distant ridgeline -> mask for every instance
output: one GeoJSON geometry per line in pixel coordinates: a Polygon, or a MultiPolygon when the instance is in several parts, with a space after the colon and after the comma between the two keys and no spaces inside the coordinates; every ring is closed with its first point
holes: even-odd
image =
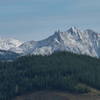
{"type": "Polygon", "coordinates": [[[0,50],[0,61],[8,61],[17,59],[17,57],[21,56],[17,53],[10,51],[4,50],[0,50]]]}
{"type": "Polygon", "coordinates": [[[27,56],[21,57],[12,62],[0,62],[0,100],[10,100],[14,97],[20,95],[22,95],[26,93],[40,90],[49,89],[65,91],[76,93],[86,93],[90,91],[88,87],[94,87],[92,88],[100,89],[100,59],[93,58],[88,56],[78,55],[72,53],[64,52],[58,52],[48,56],[27,56]]]}

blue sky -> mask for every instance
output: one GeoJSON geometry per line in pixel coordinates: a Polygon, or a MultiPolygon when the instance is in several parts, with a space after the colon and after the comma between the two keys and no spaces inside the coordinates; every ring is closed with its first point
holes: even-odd
{"type": "Polygon", "coordinates": [[[100,0],[0,0],[0,36],[5,37],[13,37],[23,41],[30,40],[40,40],[45,38],[52,34],[58,29],[63,30],[61,31],[66,31],[69,27],[74,26],[75,26],[81,29],[85,29],[89,28],[94,30],[98,32],[100,32],[100,0]]]}

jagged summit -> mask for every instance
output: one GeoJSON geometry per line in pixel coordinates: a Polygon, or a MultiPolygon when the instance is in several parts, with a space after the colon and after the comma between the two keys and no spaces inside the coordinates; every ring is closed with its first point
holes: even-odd
{"type": "Polygon", "coordinates": [[[75,31],[80,30],[76,27],[74,26],[70,28],[67,30],[70,32],[77,32],[75,31]]]}
{"type": "Polygon", "coordinates": [[[68,32],[75,33],[82,31],[80,29],[74,26],[70,28],[66,31],[68,32]]]}

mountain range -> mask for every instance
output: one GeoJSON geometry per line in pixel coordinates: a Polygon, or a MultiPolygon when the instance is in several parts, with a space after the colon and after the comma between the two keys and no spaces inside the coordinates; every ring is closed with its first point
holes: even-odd
{"type": "Polygon", "coordinates": [[[88,29],[83,31],[75,27],[71,27],[71,28],[64,32],[58,31],[57,31],[51,36],[50,36],[47,38],[43,40],[39,41],[34,41],[20,42],[19,40],[6,38],[0,38],[0,50],[4,50],[4,54],[5,52],[6,51],[7,51],[11,53],[11,52],[17,54],[21,56],[26,55],[49,55],[55,52],[62,51],[66,51],[78,54],[86,55],[94,57],[100,58],[100,34],[92,30],[88,29]]]}

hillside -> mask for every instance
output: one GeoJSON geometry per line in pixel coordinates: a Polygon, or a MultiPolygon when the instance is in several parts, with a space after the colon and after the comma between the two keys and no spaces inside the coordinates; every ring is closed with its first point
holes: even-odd
{"type": "Polygon", "coordinates": [[[94,58],[88,56],[78,55],[72,53],[66,52],[57,52],[53,54],[48,56],[39,56],[41,55],[25,56],[21,57],[12,62],[0,62],[0,100],[11,100],[11,98],[13,98],[17,96],[22,95],[33,92],[43,90],[53,90],[66,91],[72,93],[77,93],[82,94],[91,92],[91,88],[98,89],[99,91],[100,87],[100,59],[94,58]]]}
{"type": "Polygon", "coordinates": [[[55,91],[41,91],[33,93],[27,95],[19,96],[12,100],[100,100],[100,96],[98,95],[84,94],[73,94],[65,92],[55,91]]]}

